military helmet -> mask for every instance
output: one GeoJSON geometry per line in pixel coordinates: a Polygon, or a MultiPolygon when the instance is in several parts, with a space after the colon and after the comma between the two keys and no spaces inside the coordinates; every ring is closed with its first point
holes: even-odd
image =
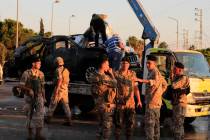
{"type": "Polygon", "coordinates": [[[64,61],[62,57],[56,57],[56,63],[59,65],[64,65],[64,61]]]}

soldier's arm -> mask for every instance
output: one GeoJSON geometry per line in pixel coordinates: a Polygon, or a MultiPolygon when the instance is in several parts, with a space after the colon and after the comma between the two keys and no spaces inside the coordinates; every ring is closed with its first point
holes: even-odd
{"type": "Polygon", "coordinates": [[[174,89],[185,88],[185,87],[189,82],[187,81],[189,81],[187,77],[188,76],[182,76],[182,78],[178,79],[180,80],[174,81],[172,83],[172,88],[174,89]]]}
{"type": "Polygon", "coordinates": [[[151,86],[155,88],[159,88],[158,87],[160,84],[159,85],[160,81],[160,77],[158,73],[158,71],[153,71],[152,76],[149,80],[148,78],[148,82],[150,85],[151,86]]]}
{"type": "Polygon", "coordinates": [[[137,100],[137,106],[141,108],[142,108],[142,103],[141,102],[139,89],[137,83],[134,87],[134,93],[137,100]]]}
{"type": "Polygon", "coordinates": [[[62,73],[58,71],[58,77],[56,78],[58,78],[55,89],[55,94],[57,95],[63,80],[62,75],[62,73]]]}
{"type": "Polygon", "coordinates": [[[21,89],[23,92],[25,94],[32,97],[34,96],[33,90],[30,88],[25,86],[27,81],[29,77],[28,71],[24,71],[24,72],[21,77],[19,85],[17,86],[16,87],[21,89]]]}
{"type": "Polygon", "coordinates": [[[45,78],[43,73],[42,75],[41,81],[42,91],[42,95],[45,103],[46,101],[47,103],[45,96],[45,78]]]}
{"type": "MultiPolygon", "coordinates": [[[[134,90],[134,94],[137,100],[137,106],[141,108],[142,106],[141,99],[140,98],[140,94],[137,81],[136,80],[138,79],[135,72],[133,70],[132,73],[133,77],[132,75],[133,79],[132,83],[133,81],[134,90]]],[[[142,80],[142,79],[141,78],[141,80],[142,80]]]]}

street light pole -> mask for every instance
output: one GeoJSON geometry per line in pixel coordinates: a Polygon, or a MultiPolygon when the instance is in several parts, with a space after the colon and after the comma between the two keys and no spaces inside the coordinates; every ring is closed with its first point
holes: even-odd
{"type": "Polygon", "coordinates": [[[18,41],[19,35],[18,30],[19,32],[19,26],[18,21],[19,23],[18,19],[19,13],[18,14],[19,10],[19,1],[17,0],[17,9],[16,14],[17,12],[16,19],[16,48],[18,48],[19,41],[18,43],[19,39],[18,41]]]}
{"type": "Polygon", "coordinates": [[[55,3],[59,3],[59,0],[54,0],[56,1],[53,0],[52,5],[51,18],[51,37],[53,34],[53,25],[54,11],[54,5],[55,3]]]}
{"type": "Polygon", "coordinates": [[[75,15],[71,15],[69,18],[69,35],[71,35],[71,31],[70,33],[71,29],[70,31],[71,27],[71,18],[75,17],[75,15]]]}
{"type": "Polygon", "coordinates": [[[177,35],[176,48],[178,49],[179,44],[178,46],[179,42],[179,23],[178,19],[171,17],[167,17],[170,19],[176,21],[177,25],[177,33],[176,31],[177,35]]]}

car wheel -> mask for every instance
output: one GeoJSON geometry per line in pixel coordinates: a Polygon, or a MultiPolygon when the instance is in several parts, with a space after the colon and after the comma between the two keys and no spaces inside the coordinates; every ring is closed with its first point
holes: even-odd
{"type": "Polygon", "coordinates": [[[93,74],[96,73],[96,68],[94,67],[88,67],[85,72],[85,77],[87,82],[90,82],[90,79],[93,74]]]}

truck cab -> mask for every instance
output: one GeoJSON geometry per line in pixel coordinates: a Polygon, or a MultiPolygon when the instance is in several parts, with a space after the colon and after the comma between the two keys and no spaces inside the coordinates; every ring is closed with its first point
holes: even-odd
{"type": "MultiPolygon", "coordinates": [[[[155,55],[158,59],[157,64],[157,66],[161,73],[165,78],[169,85],[171,84],[171,80],[170,75],[172,74],[172,70],[175,62],[177,61],[181,62],[185,65],[184,74],[190,77],[190,92],[187,96],[187,110],[185,116],[186,117],[185,121],[186,123],[190,123],[194,121],[196,117],[205,116],[210,115],[210,77],[209,66],[207,62],[202,53],[196,51],[186,50],[176,51],[172,51],[167,49],[155,48],[151,48],[146,51],[146,55],[151,54],[155,55]]],[[[164,120],[165,117],[170,117],[172,114],[171,109],[172,111],[172,106],[170,100],[164,99],[163,97],[163,104],[161,110],[161,120],[164,120]]],[[[146,59],[145,57],[144,67],[143,78],[146,78],[148,72],[146,68],[146,59]]],[[[142,93],[144,96],[145,92],[145,86],[143,83],[142,88],[142,93]]]]}
{"type": "Polygon", "coordinates": [[[210,115],[210,71],[209,66],[207,62],[202,53],[196,51],[192,51],[188,50],[186,51],[176,51],[174,52],[178,60],[178,61],[182,62],[185,66],[185,71],[184,69],[185,74],[189,76],[190,80],[190,84],[191,90],[187,97],[187,103],[188,103],[186,112],[185,116],[188,117],[192,117],[194,118],[200,116],[205,116],[210,115]]]}

